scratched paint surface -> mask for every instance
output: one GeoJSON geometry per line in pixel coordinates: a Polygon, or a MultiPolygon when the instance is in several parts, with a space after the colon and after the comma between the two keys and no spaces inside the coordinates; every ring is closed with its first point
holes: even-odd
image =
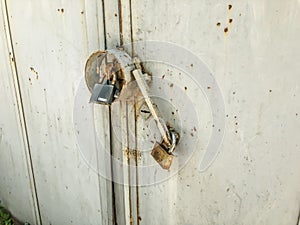
{"type": "MultiPolygon", "coordinates": [[[[167,181],[152,186],[132,187],[115,185],[114,190],[115,217],[119,224],[231,224],[296,224],[299,211],[300,170],[299,165],[300,154],[298,133],[300,125],[299,76],[300,47],[298,42],[300,34],[299,1],[233,1],[226,3],[219,1],[191,1],[187,3],[172,0],[151,2],[142,0],[122,1],[105,1],[105,16],[102,10],[102,3],[98,1],[70,3],[55,1],[48,3],[33,0],[21,5],[16,1],[7,1],[10,22],[26,119],[40,206],[41,217],[44,224],[112,224],[112,186],[88,168],[78,150],[73,122],[71,117],[76,90],[82,77],[85,59],[94,50],[114,47],[131,41],[156,40],[173,42],[190,50],[204,62],[214,75],[223,93],[226,111],[225,134],[220,153],[212,166],[204,173],[199,172],[198,167],[211,131],[214,129],[204,96],[191,91],[190,85],[186,85],[186,96],[175,96],[182,99],[192,95],[199,100],[195,105],[201,116],[203,126],[196,130],[201,134],[200,144],[188,164],[176,175],[167,181]]],[[[133,113],[125,120],[120,118],[126,110],[126,103],[112,107],[112,116],[120,120],[121,126],[137,127],[137,137],[148,141],[142,118],[136,119],[133,113]]],[[[26,211],[18,212],[15,199],[9,203],[21,217],[34,222],[26,179],[20,181],[25,190],[17,197],[27,199],[26,211]]],[[[148,70],[175,83],[186,82],[173,77],[179,72],[174,69],[148,63],[148,70]]],[[[108,111],[99,108],[95,109],[99,129],[107,129],[108,111]]],[[[115,141],[111,144],[113,155],[125,159],[122,146],[115,141]]],[[[5,129],[0,129],[1,149],[8,140],[5,129]]],[[[2,158],[8,158],[24,160],[23,154],[15,152],[2,158]]],[[[145,165],[154,159],[142,155],[138,166],[145,165]]],[[[160,103],[161,110],[166,113],[172,108],[169,104],[160,103]]],[[[23,149],[18,140],[11,149],[23,149]]],[[[170,94],[169,98],[173,97],[170,85],[164,90],[170,94]]],[[[101,163],[96,153],[90,157],[101,163]]],[[[110,146],[107,137],[103,135],[106,146],[110,146]]],[[[133,170],[130,175],[133,179],[137,171],[133,170]]],[[[93,142],[86,148],[95,149],[93,142]]],[[[7,186],[0,191],[8,192],[7,186]]],[[[14,109],[8,104],[13,115],[14,109]]],[[[94,134],[85,131],[87,136],[94,134]]],[[[155,92],[160,90],[154,85],[155,92]]],[[[122,138],[127,138],[124,131],[122,138]]],[[[175,115],[167,115],[173,119],[175,115]]]]}
{"type": "Polygon", "coordinates": [[[26,163],[25,144],[23,138],[22,128],[20,122],[20,116],[18,113],[18,106],[13,83],[13,76],[11,68],[14,61],[13,55],[9,54],[9,49],[6,42],[3,41],[6,40],[2,10],[0,13],[0,31],[0,57],[1,77],[0,88],[1,92],[0,99],[0,103],[1,107],[0,112],[0,188],[0,204],[10,210],[15,215],[25,221],[35,224],[36,220],[34,211],[34,207],[32,195],[34,192],[30,185],[30,180],[26,163]]]}
{"type": "MultiPolygon", "coordinates": [[[[89,53],[103,44],[97,32],[89,32],[90,29],[97,30],[97,6],[95,1],[86,5],[83,1],[64,3],[57,1],[46,2],[34,1],[23,2],[21,7],[18,1],[7,1],[9,18],[19,78],[22,99],[24,104],[24,111],[33,165],[40,211],[43,224],[108,224],[112,220],[109,205],[110,195],[106,185],[106,180],[99,177],[87,166],[80,153],[76,138],[76,132],[82,132],[74,130],[73,117],[74,101],[78,85],[83,75],[85,61],[89,53]]],[[[93,141],[85,148],[94,149],[94,158],[96,158],[95,144],[93,141]]],[[[85,135],[90,135],[92,140],[93,134],[87,130],[85,135]]]]}
{"type": "Polygon", "coordinates": [[[226,130],[220,153],[213,165],[206,172],[201,173],[197,170],[202,152],[198,151],[184,169],[168,181],[151,187],[140,187],[140,224],[288,224],[296,224],[299,211],[300,165],[299,167],[300,145],[298,136],[300,127],[299,74],[300,47],[299,43],[300,29],[299,1],[242,1],[232,1],[227,4],[220,1],[153,1],[133,0],[132,4],[133,26],[133,40],[156,40],[173,42],[189,49],[204,61],[215,76],[224,96],[226,112],[226,130]]]}

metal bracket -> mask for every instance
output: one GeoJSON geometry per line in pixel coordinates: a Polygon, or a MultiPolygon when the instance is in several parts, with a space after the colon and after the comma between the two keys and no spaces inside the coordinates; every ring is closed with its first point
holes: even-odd
{"type": "Polygon", "coordinates": [[[86,82],[92,94],[90,102],[98,103],[108,105],[112,104],[116,100],[127,100],[133,96],[137,95],[140,90],[151,114],[155,121],[163,140],[162,144],[158,142],[152,151],[152,155],[159,164],[165,169],[169,169],[172,161],[172,153],[175,149],[179,136],[174,130],[170,131],[164,120],[160,118],[149,95],[149,87],[147,83],[150,79],[149,75],[142,72],[140,60],[136,57],[132,59],[127,53],[122,50],[113,49],[115,50],[100,51],[93,53],[88,60],[86,64],[86,82]],[[108,62],[108,57],[112,58],[112,61],[108,62]],[[102,64],[104,68],[100,68],[102,64]],[[157,144],[161,147],[157,148],[157,144]],[[130,81],[136,81],[136,83],[130,81]]]}

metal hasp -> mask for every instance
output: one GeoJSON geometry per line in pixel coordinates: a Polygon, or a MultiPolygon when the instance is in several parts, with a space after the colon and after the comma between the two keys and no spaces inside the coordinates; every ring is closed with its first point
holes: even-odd
{"type": "Polygon", "coordinates": [[[133,60],[127,53],[122,50],[109,50],[105,51],[99,51],[92,54],[86,64],[85,76],[88,87],[92,94],[90,100],[90,102],[107,105],[111,105],[116,100],[125,100],[127,101],[134,96],[141,92],[150,112],[154,119],[163,140],[161,143],[156,142],[151,154],[153,157],[163,169],[169,169],[173,159],[173,152],[179,139],[178,133],[168,128],[164,120],[160,118],[156,109],[149,95],[149,88],[147,82],[149,79],[149,75],[142,72],[140,60],[136,57],[133,60]],[[137,87],[134,82],[130,81],[136,81],[137,87]]]}
{"type": "Polygon", "coordinates": [[[131,84],[133,80],[131,73],[131,71],[135,69],[130,56],[125,52],[121,50],[115,49],[110,50],[102,51],[97,51],[91,54],[86,63],[85,68],[85,79],[87,86],[89,90],[92,94],[89,102],[100,104],[109,105],[118,100],[128,100],[139,91],[134,86],[133,88],[131,84]]]}
{"type": "MultiPolygon", "coordinates": [[[[92,91],[92,95],[90,99],[90,102],[102,104],[106,105],[110,105],[118,96],[121,88],[122,88],[122,75],[120,72],[120,67],[117,60],[113,55],[106,53],[103,54],[101,54],[94,58],[94,68],[88,67],[91,69],[85,72],[88,73],[90,71],[89,76],[93,75],[93,79],[97,81],[93,85],[92,91]]],[[[88,60],[87,65],[88,62],[93,63],[88,60]]],[[[87,74],[86,77],[87,78],[87,74]]]]}
{"type": "Polygon", "coordinates": [[[178,134],[174,131],[169,130],[166,125],[164,120],[160,119],[152,101],[149,95],[149,88],[142,72],[142,68],[141,68],[139,59],[134,57],[134,62],[136,69],[132,72],[134,76],[142,94],[151,114],[155,121],[161,135],[163,139],[163,143],[156,143],[151,153],[151,154],[163,169],[169,169],[171,165],[173,158],[172,152],[174,151],[179,138],[178,134]]]}

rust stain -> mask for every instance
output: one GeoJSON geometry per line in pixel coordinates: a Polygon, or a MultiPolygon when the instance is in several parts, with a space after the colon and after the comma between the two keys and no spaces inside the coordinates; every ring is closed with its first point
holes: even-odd
{"type": "Polygon", "coordinates": [[[124,152],[124,153],[126,157],[135,159],[140,160],[142,159],[142,155],[141,151],[132,149],[126,149],[124,152]]]}
{"type": "MultiPolygon", "coordinates": [[[[139,184],[138,165],[138,154],[135,154],[135,158],[136,174],[136,207],[138,219],[137,224],[138,225],[140,224],[140,219],[139,221],[140,215],[140,207],[139,192],[139,188],[138,184],[139,184]]],[[[137,120],[135,119],[134,127],[135,133],[135,147],[137,150],[137,120]]],[[[135,111],[134,110],[135,118],[136,118],[138,110],[139,110],[138,105],[137,99],[135,97],[134,101],[134,105],[135,111]]]]}
{"type": "Polygon", "coordinates": [[[228,21],[227,25],[224,29],[224,32],[225,36],[228,34],[230,25],[232,24],[233,20],[231,17],[231,11],[233,6],[230,4],[228,6],[228,21]]]}
{"type": "Polygon", "coordinates": [[[30,67],[30,69],[35,76],[35,77],[38,81],[38,76],[39,78],[38,73],[33,67],[30,67]]]}
{"type": "Polygon", "coordinates": [[[115,12],[115,16],[119,14],[119,34],[120,46],[123,46],[124,41],[123,34],[123,24],[122,17],[123,19],[122,5],[122,1],[120,0],[118,0],[118,14],[116,13],[115,12]]]}
{"type": "Polygon", "coordinates": [[[11,52],[9,52],[10,58],[12,62],[13,64],[14,62],[15,61],[13,56],[11,52]]]}

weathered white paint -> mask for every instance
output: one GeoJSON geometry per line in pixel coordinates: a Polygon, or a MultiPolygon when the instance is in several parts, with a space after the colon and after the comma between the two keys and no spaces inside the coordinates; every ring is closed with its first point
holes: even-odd
{"type": "MultiPolygon", "coordinates": [[[[22,219],[37,223],[31,185],[27,153],[31,152],[40,211],[43,224],[113,224],[114,220],[120,224],[273,224],[297,224],[300,196],[299,143],[298,139],[300,106],[299,101],[299,74],[300,46],[298,42],[300,34],[299,1],[234,1],[229,2],[213,1],[144,1],[140,0],[63,2],[59,1],[44,2],[33,0],[21,4],[16,1],[7,1],[14,50],[20,87],[19,93],[22,97],[30,147],[26,148],[19,113],[20,106],[17,102],[14,87],[17,83],[12,78],[4,32],[1,37],[1,73],[5,74],[2,84],[0,102],[7,107],[1,114],[1,162],[19,161],[23,164],[6,165],[12,167],[2,176],[0,197],[9,208],[22,219]],[[84,65],[87,56],[96,49],[113,48],[123,43],[127,44],[131,41],[155,40],[172,42],[190,50],[202,59],[214,75],[223,93],[227,115],[225,135],[218,158],[207,171],[199,173],[199,164],[213,128],[213,123],[206,98],[200,90],[193,91],[192,81],[178,75],[179,71],[168,66],[149,63],[145,65],[147,70],[160,77],[165,73],[165,79],[179,86],[184,85],[188,88],[185,95],[180,96],[171,89],[169,85],[162,87],[167,98],[175,99],[174,105],[188,114],[188,110],[182,107],[185,98],[191,98],[200,117],[199,143],[190,142],[190,146],[197,145],[197,150],[186,166],[177,174],[168,180],[151,186],[132,187],[109,183],[89,167],[80,153],[72,116],[78,86],[87,92],[80,84],[83,77],[84,65]],[[18,180],[9,178],[20,175],[18,180]],[[9,199],[9,191],[15,194],[9,199]],[[23,192],[17,192],[24,186],[23,192]]],[[[94,106],[96,133],[108,150],[111,146],[113,155],[125,163],[128,159],[124,153],[128,147],[137,145],[139,150],[151,145],[143,128],[150,124],[141,115],[136,119],[133,113],[143,103],[137,102],[137,108],[132,109],[133,105],[123,102],[112,105],[111,117],[121,124],[123,146],[113,132],[111,137],[107,131],[110,126],[108,107],[94,106]],[[125,127],[136,131],[138,139],[129,144],[125,127]]],[[[141,167],[154,161],[146,151],[139,162],[140,169],[127,171],[112,171],[125,180],[133,182],[145,178],[141,167]]],[[[92,164],[99,168],[104,158],[98,154],[93,130],[84,130],[84,138],[91,138],[91,143],[87,147],[92,164]]],[[[158,106],[169,121],[173,118],[168,113],[172,106],[158,101],[158,106]]],[[[177,118],[173,125],[187,131],[191,128],[189,123],[179,124],[181,118],[177,118]]],[[[155,82],[151,87],[153,92],[162,93],[155,82]]],[[[176,160],[171,170],[176,171],[176,160]]],[[[177,149],[179,158],[183,150],[177,149]]],[[[125,49],[131,53],[130,45],[125,49]]],[[[129,163],[135,163],[131,156],[129,163]]]]}
{"type": "Polygon", "coordinates": [[[0,45],[1,85],[0,103],[1,107],[0,114],[0,172],[0,204],[12,212],[15,216],[33,224],[37,224],[39,220],[35,191],[30,165],[30,160],[26,136],[26,132],[22,118],[22,111],[20,107],[20,99],[18,95],[18,88],[15,79],[15,71],[14,56],[11,50],[6,13],[5,12],[3,2],[0,2],[0,15],[0,37],[1,41],[0,45]]]}
{"type": "MultiPolygon", "coordinates": [[[[74,100],[79,82],[83,77],[84,63],[89,53],[94,49],[103,48],[101,37],[96,33],[99,21],[97,16],[101,15],[101,4],[95,1],[87,3],[87,7],[84,2],[66,2],[54,1],[48,2],[30,1],[21,5],[16,1],[8,1],[8,11],[21,90],[21,95],[23,100],[30,147],[35,175],[41,216],[43,224],[70,224],[74,223],[87,224],[108,224],[111,220],[111,210],[106,204],[110,202],[111,192],[106,190],[106,181],[88,168],[80,154],[77,144],[72,115],[73,115],[74,100]]],[[[85,147],[95,149],[94,153],[96,158],[95,142],[91,141],[90,146],[85,147]]],[[[84,132],[93,138],[93,133],[88,131],[84,132]]]]}
{"type": "Polygon", "coordinates": [[[141,187],[140,203],[142,224],[279,224],[296,224],[299,211],[300,190],[299,141],[299,113],[300,109],[299,98],[299,73],[300,47],[299,43],[300,29],[299,1],[233,1],[229,2],[215,1],[149,1],[133,0],[133,40],[156,40],[173,42],[189,49],[200,57],[208,66],[214,75],[224,95],[226,110],[226,131],[220,154],[212,166],[205,173],[199,173],[198,168],[202,151],[198,151],[187,165],[179,174],[168,181],[151,187],[141,187]],[[228,9],[228,4],[232,4],[232,10],[228,9]],[[228,33],[223,32],[228,26],[228,33]],[[229,24],[230,17],[234,21],[229,24]],[[216,26],[219,21],[222,26],[216,26]]]}

